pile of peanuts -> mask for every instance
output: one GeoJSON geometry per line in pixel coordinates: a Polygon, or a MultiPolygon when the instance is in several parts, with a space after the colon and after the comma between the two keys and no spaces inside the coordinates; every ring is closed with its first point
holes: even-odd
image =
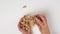
{"type": "Polygon", "coordinates": [[[35,17],[33,16],[25,16],[24,15],[23,20],[24,21],[20,22],[21,27],[25,29],[26,30],[28,30],[31,25],[32,27],[35,23],[35,17]]]}

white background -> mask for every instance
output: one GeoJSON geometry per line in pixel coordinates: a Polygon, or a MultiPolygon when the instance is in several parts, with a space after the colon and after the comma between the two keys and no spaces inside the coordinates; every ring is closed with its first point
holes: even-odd
{"type": "MultiPolygon", "coordinates": [[[[19,21],[20,18],[25,14],[30,13],[35,11],[39,11],[40,12],[42,10],[46,10],[42,12],[47,14],[45,15],[49,15],[47,16],[46,16],[48,21],[49,29],[50,27],[51,34],[60,34],[60,0],[0,0],[0,34],[20,34],[22,33],[18,30],[17,25],[19,21]],[[23,5],[27,5],[27,8],[23,9],[23,7],[22,9],[23,5]]],[[[37,31],[36,33],[38,33],[37,31]]]]}

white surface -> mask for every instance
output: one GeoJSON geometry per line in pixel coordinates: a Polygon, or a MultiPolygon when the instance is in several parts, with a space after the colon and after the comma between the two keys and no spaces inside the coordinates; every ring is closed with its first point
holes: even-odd
{"type": "Polygon", "coordinates": [[[31,27],[31,30],[32,34],[41,34],[41,33],[37,25],[35,25],[31,27]]]}
{"type": "MultiPolygon", "coordinates": [[[[22,33],[18,30],[17,25],[20,18],[25,14],[30,13],[34,11],[35,11],[48,10],[46,12],[44,11],[42,12],[46,13],[48,21],[48,22],[50,29],[51,33],[54,34],[60,34],[60,14],[59,16],[60,12],[60,0],[0,0],[0,34],[20,34],[22,33]],[[28,8],[24,9],[22,8],[23,4],[24,6],[26,3],[27,7],[28,8]]],[[[37,32],[36,31],[36,33],[37,33],[37,32]]]]}

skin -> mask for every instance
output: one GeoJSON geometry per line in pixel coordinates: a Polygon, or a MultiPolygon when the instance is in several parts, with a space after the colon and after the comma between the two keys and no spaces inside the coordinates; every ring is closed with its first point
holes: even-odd
{"type": "Polygon", "coordinates": [[[42,34],[50,34],[49,27],[48,26],[46,17],[44,15],[38,14],[35,19],[36,19],[36,23],[38,26],[42,34]],[[39,19],[40,18],[42,19],[39,19]]]}
{"type": "MultiPolygon", "coordinates": [[[[22,33],[23,34],[31,34],[31,29],[30,28],[26,31],[23,27],[22,29],[20,24],[18,24],[18,28],[22,33]]],[[[22,21],[22,17],[21,20],[19,23],[22,21]]]]}
{"type": "MultiPolygon", "coordinates": [[[[42,34],[50,34],[49,27],[48,26],[46,17],[43,15],[40,14],[36,15],[35,19],[36,21],[37,26],[38,24],[39,30],[40,30],[42,34]],[[39,20],[39,18],[40,18],[40,19],[39,20]]],[[[20,24],[18,24],[18,29],[24,34],[31,34],[31,30],[30,27],[28,31],[24,30],[24,28],[21,28],[20,24]]],[[[23,20],[21,18],[21,21],[19,23],[23,20]]]]}

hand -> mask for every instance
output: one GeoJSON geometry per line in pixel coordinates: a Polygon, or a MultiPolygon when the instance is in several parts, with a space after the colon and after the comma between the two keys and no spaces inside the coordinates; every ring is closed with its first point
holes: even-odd
{"type": "Polygon", "coordinates": [[[38,26],[41,31],[42,34],[50,34],[49,28],[47,22],[46,17],[43,15],[38,14],[36,17],[36,22],[38,26]]]}
{"type": "Polygon", "coordinates": [[[30,28],[26,31],[23,27],[22,29],[20,23],[22,20],[22,18],[18,25],[18,29],[24,34],[31,34],[31,29],[30,28]]]}

